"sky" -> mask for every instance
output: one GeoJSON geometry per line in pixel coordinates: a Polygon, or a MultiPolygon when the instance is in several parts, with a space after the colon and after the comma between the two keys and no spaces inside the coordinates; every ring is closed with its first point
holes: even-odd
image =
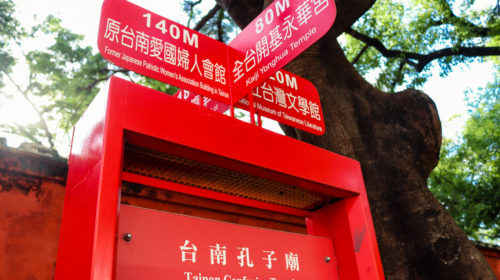
{"type": "MultiPolygon", "coordinates": [[[[489,81],[493,80],[493,65],[489,63],[470,63],[472,64],[458,66],[445,78],[439,77],[437,71],[421,89],[429,95],[436,103],[443,126],[443,137],[454,138],[458,136],[467,118],[467,112],[468,108],[464,99],[464,92],[469,89],[474,89],[485,86],[489,81]]],[[[97,51],[97,36],[102,0],[71,1],[65,0],[16,0],[17,17],[26,27],[36,22],[34,15],[40,20],[44,19],[47,15],[52,14],[62,19],[62,25],[75,33],[85,35],[84,43],[91,46],[97,51]]],[[[0,94],[0,122],[26,124],[36,119],[36,115],[26,102],[21,97],[7,100],[0,94]]],[[[145,8],[182,24],[186,23],[186,18],[182,10],[181,1],[135,0],[133,2],[145,8]]],[[[62,155],[67,155],[70,141],[69,134],[57,139],[57,145],[62,155]]],[[[8,137],[7,141],[9,146],[17,147],[24,139],[0,133],[0,137],[8,137]]],[[[279,129],[276,123],[265,119],[264,123],[268,128],[279,129]]],[[[212,8],[216,1],[203,0],[206,9],[212,8]]],[[[20,66],[14,75],[26,75],[26,69],[20,66]]]]}

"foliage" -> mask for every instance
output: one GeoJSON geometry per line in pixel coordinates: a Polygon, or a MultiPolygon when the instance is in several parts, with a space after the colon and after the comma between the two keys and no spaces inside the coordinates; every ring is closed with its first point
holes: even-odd
{"type": "Polygon", "coordinates": [[[446,139],[442,149],[440,163],[431,175],[429,181],[430,189],[448,210],[455,220],[464,230],[468,235],[477,240],[490,241],[500,244],[500,86],[498,75],[496,81],[487,88],[482,98],[471,101],[471,104],[475,110],[466,124],[463,136],[455,142],[446,139]]]}
{"type": "Polygon", "coordinates": [[[201,8],[200,9],[201,0],[184,0],[183,5],[183,9],[188,16],[187,26],[215,39],[227,43],[230,39],[237,27],[224,9],[223,9],[217,4],[203,16],[201,8]],[[191,23],[198,23],[194,26],[191,26],[191,23]]]}
{"type": "MultiPolygon", "coordinates": [[[[482,55],[492,48],[500,49],[500,9],[493,7],[475,8],[476,0],[420,0],[400,1],[378,0],[374,5],[347,33],[344,38],[343,48],[348,58],[362,75],[368,78],[376,76],[375,86],[385,91],[394,92],[402,85],[413,87],[422,85],[431,75],[431,62],[436,61],[442,76],[447,75],[455,65],[482,59],[482,55]]],[[[500,243],[500,183],[499,156],[500,134],[499,87],[498,80],[486,88],[482,98],[471,104],[475,110],[467,123],[463,136],[455,142],[448,140],[444,141],[439,165],[432,174],[429,180],[430,189],[449,211],[456,221],[470,237],[500,243]]],[[[498,63],[498,55],[488,58],[498,63]]]]}
{"type": "MultiPolygon", "coordinates": [[[[37,122],[24,126],[13,124],[0,124],[0,128],[5,132],[22,136],[31,142],[45,145],[52,149],[54,157],[58,156],[55,145],[55,138],[58,132],[68,132],[93,99],[99,89],[99,85],[106,81],[111,75],[120,73],[155,89],[171,93],[177,89],[154,80],[131,73],[127,70],[116,67],[105,61],[100,54],[95,52],[91,47],[82,45],[83,36],[76,34],[61,26],[61,19],[50,16],[40,24],[33,27],[28,32],[18,31],[20,24],[12,15],[14,8],[12,1],[0,0],[0,36],[2,40],[0,51],[1,60],[0,71],[0,77],[7,77],[17,90],[9,92],[2,90],[4,96],[22,95],[25,100],[32,106],[39,118],[37,122]],[[28,70],[25,77],[11,76],[11,68],[17,63],[14,59],[14,53],[21,53],[18,57],[18,63],[27,65],[28,70]],[[38,48],[32,49],[25,47],[35,41],[38,48]],[[49,42],[46,45],[39,42],[49,42]]],[[[5,85],[0,84],[0,89],[5,85]]]]}
{"type": "Polygon", "coordinates": [[[13,17],[14,9],[14,5],[12,1],[5,0],[1,0],[0,3],[0,70],[0,87],[3,86],[3,72],[11,73],[11,69],[15,62],[15,60],[11,53],[11,42],[16,41],[21,37],[22,33],[19,22],[13,17]]]}
{"type": "MultiPolygon", "coordinates": [[[[9,68],[1,67],[0,72],[9,78],[10,81],[18,91],[9,93],[3,92],[7,95],[21,94],[31,105],[38,115],[39,121],[26,127],[10,124],[5,124],[1,127],[8,132],[17,134],[25,137],[33,142],[43,144],[51,148],[56,156],[54,138],[54,131],[58,129],[69,130],[93,98],[98,90],[97,83],[105,80],[115,70],[109,69],[107,64],[100,55],[93,53],[91,47],[81,47],[83,36],[75,34],[61,26],[59,19],[49,16],[43,23],[32,28],[29,32],[25,32],[16,38],[10,34],[4,33],[3,35],[10,39],[11,44],[17,45],[17,52],[22,53],[22,58],[28,69],[25,83],[21,82],[19,78],[14,79],[10,73],[9,68]],[[41,40],[49,42],[47,46],[40,46],[40,49],[28,50],[23,46],[31,40],[41,40]]],[[[7,50],[12,54],[12,50],[7,50]]]]}
{"type": "Polygon", "coordinates": [[[404,85],[415,87],[423,84],[429,78],[429,63],[436,59],[441,70],[441,75],[446,76],[456,64],[470,62],[483,56],[497,54],[500,50],[498,40],[500,33],[500,15],[493,6],[482,9],[473,9],[474,0],[419,0],[401,1],[379,0],[353,27],[345,39],[344,50],[358,71],[363,75],[376,75],[376,86],[383,90],[394,92],[397,86],[404,85]]]}

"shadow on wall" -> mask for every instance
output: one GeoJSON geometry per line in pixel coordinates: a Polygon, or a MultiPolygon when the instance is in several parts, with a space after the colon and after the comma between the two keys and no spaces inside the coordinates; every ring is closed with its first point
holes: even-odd
{"type": "Polygon", "coordinates": [[[58,240],[65,189],[65,178],[67,171],[67,165],[65,161],[56,161],[47,156],[5,147],[0,144],[0,279],[17,279],[21,280],[36,279],[53,279],[57,250],[58,240]]]}

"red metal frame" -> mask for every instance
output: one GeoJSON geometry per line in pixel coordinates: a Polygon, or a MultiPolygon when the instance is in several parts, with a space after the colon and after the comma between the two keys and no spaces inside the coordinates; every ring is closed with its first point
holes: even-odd
{"type": "Polygon", "coordinates": [[[112,76],[108,88],[100,93],[75,127],[68,173],[67,186],[56,269],[56,279],[114,279],[115,272],[117,221],[119,211],[121,181],[125,180],[178,191],[218,200],[304,217],[307,223],[308,234],[328,237],[333,240],[338,265],[339,279],[384,279],[382,267],[359,163],[355,161],[310,145],[183,101],[153,90],[112,76]],[[194,188],[182,188],[178,185],[122,172],[124,146],[125,140],[130,143],[250,174],[278,181],[342,199],[316,211],[299,210],[194,188]]]}

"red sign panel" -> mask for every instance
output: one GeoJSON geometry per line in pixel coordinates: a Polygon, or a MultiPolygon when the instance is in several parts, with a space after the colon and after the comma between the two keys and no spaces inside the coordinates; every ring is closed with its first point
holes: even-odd
{"type": "Polygon", "coordinates": [[[253,90],[256,111],[262,115],[288,125],[319,135],[323,134],[325,128],[319,98],[316,90],[310,82],[296,75],[282,70],[275,75],[273,79],[266,79],[321,37],[332,24],[335,16],[335,6],[330,0],[276,0],[231,42],[229,47],[222,43],[158,15],[127,1],[116,2],[108,0],[103,3],[98,41],[99,49],[103,57],[117,65],[186,90],[182,96],[194,103],[201,104],[215,111],[224,112],[228,108],[223,104],[233,104],[239,100],[238,107],[248,108],[248,101],[241,99],[253,90]],[[234,65],[231,76],[229,72],[229,65],[234,65]],[[244,58],[237,50],[246,52],[244,58]],[[286,55],[275,56],[280,52],[286,55]],[[189,91],[205,96],[194,95],[189,91]]]}
{"type": "Polygon", "coordinates": [[[119,66],[181,88],[196,92],[215,100],[230,104],[230,84],[227,59],[227,45],[156,14],[127,1],[104,1],[102,8],[98,39],[98,47],[104,58],[119,66]]]}
{"type": "MultiPolygon", "coordinates": [[[[320,102],[318,92],[312,83],[292,73],[283,70],[279,70],[258,87],[253,89],[254,109],[260,115],[287,125],[298,128],[313,134],[320,135],[324,134],[325,126],[320,102]]],[[[194,104],[201,105],[214,111],[223,113],[230,107],[227,105],[185,90],[179,90],[174,96],[194,104]]],[[[249,101],[245,98],[236,103],[236,107],[249,110],[249,101]]]]}
{"type": "Polygon", "coordinates": [[[198,105],[202,106],[216,112],[223,113],[227,111],[230,107],[230,106],[221,102],[216,101],[209,98],[196,93],[181,89],[180,89],[173,95],[176,97],[182,100],[198,105]]]}
{"type": "MultiPolygon", "coordinates": [[[[237,88],[255,88],[271,75],[280,69],[324,35],[329,30],[333,23],[336,15],[336,8],[333,0],[275,0],[229,43],[229,54],[233,85],[237,88]]],[[[245,93],[235,92],[233,98],[234,102],[240,100],[245,93]]]]}
{"type": "MultiPolygon", "coordinates": [[[[318,93],[314,85],[310,82],[292,73],[281,70],[270,77],[259,86],[252,91],[253,95],[255,111],[266,117],[287,125],[318,135],[324,134],[325,130],[325,126],[320,102],[318,93]]],[[[235,105],[247,109],[249,103],[246,98],[235,105]]]]}
{"type": "Polygon", "coordinates": [[[123,280],[132,279],[215,280],[261,280],[296,279],[307,280],[338,279],[333,254],[332,242],[329,238],[310,236],[257,228],[226,223],[162,212],[122,205],[120,210],[116,268],[116,279],[123,280]],[[129,233],[127,241],[122,237],[129,233]]]}
{"type": "Polygon", "coordinates": [[[335,17],[335,6],[332,0],[276,0],[239,34],[228,46],[207,36],[158,15],[127,1],[108,1],[103,2],[98,39],[98,47],[104,58],[119,66],[181,88],[198,93],[215,100],[228,104],[233,104],[248,94],[251,89],[256,87],[324,35],[331,26],[335,17]]]}

